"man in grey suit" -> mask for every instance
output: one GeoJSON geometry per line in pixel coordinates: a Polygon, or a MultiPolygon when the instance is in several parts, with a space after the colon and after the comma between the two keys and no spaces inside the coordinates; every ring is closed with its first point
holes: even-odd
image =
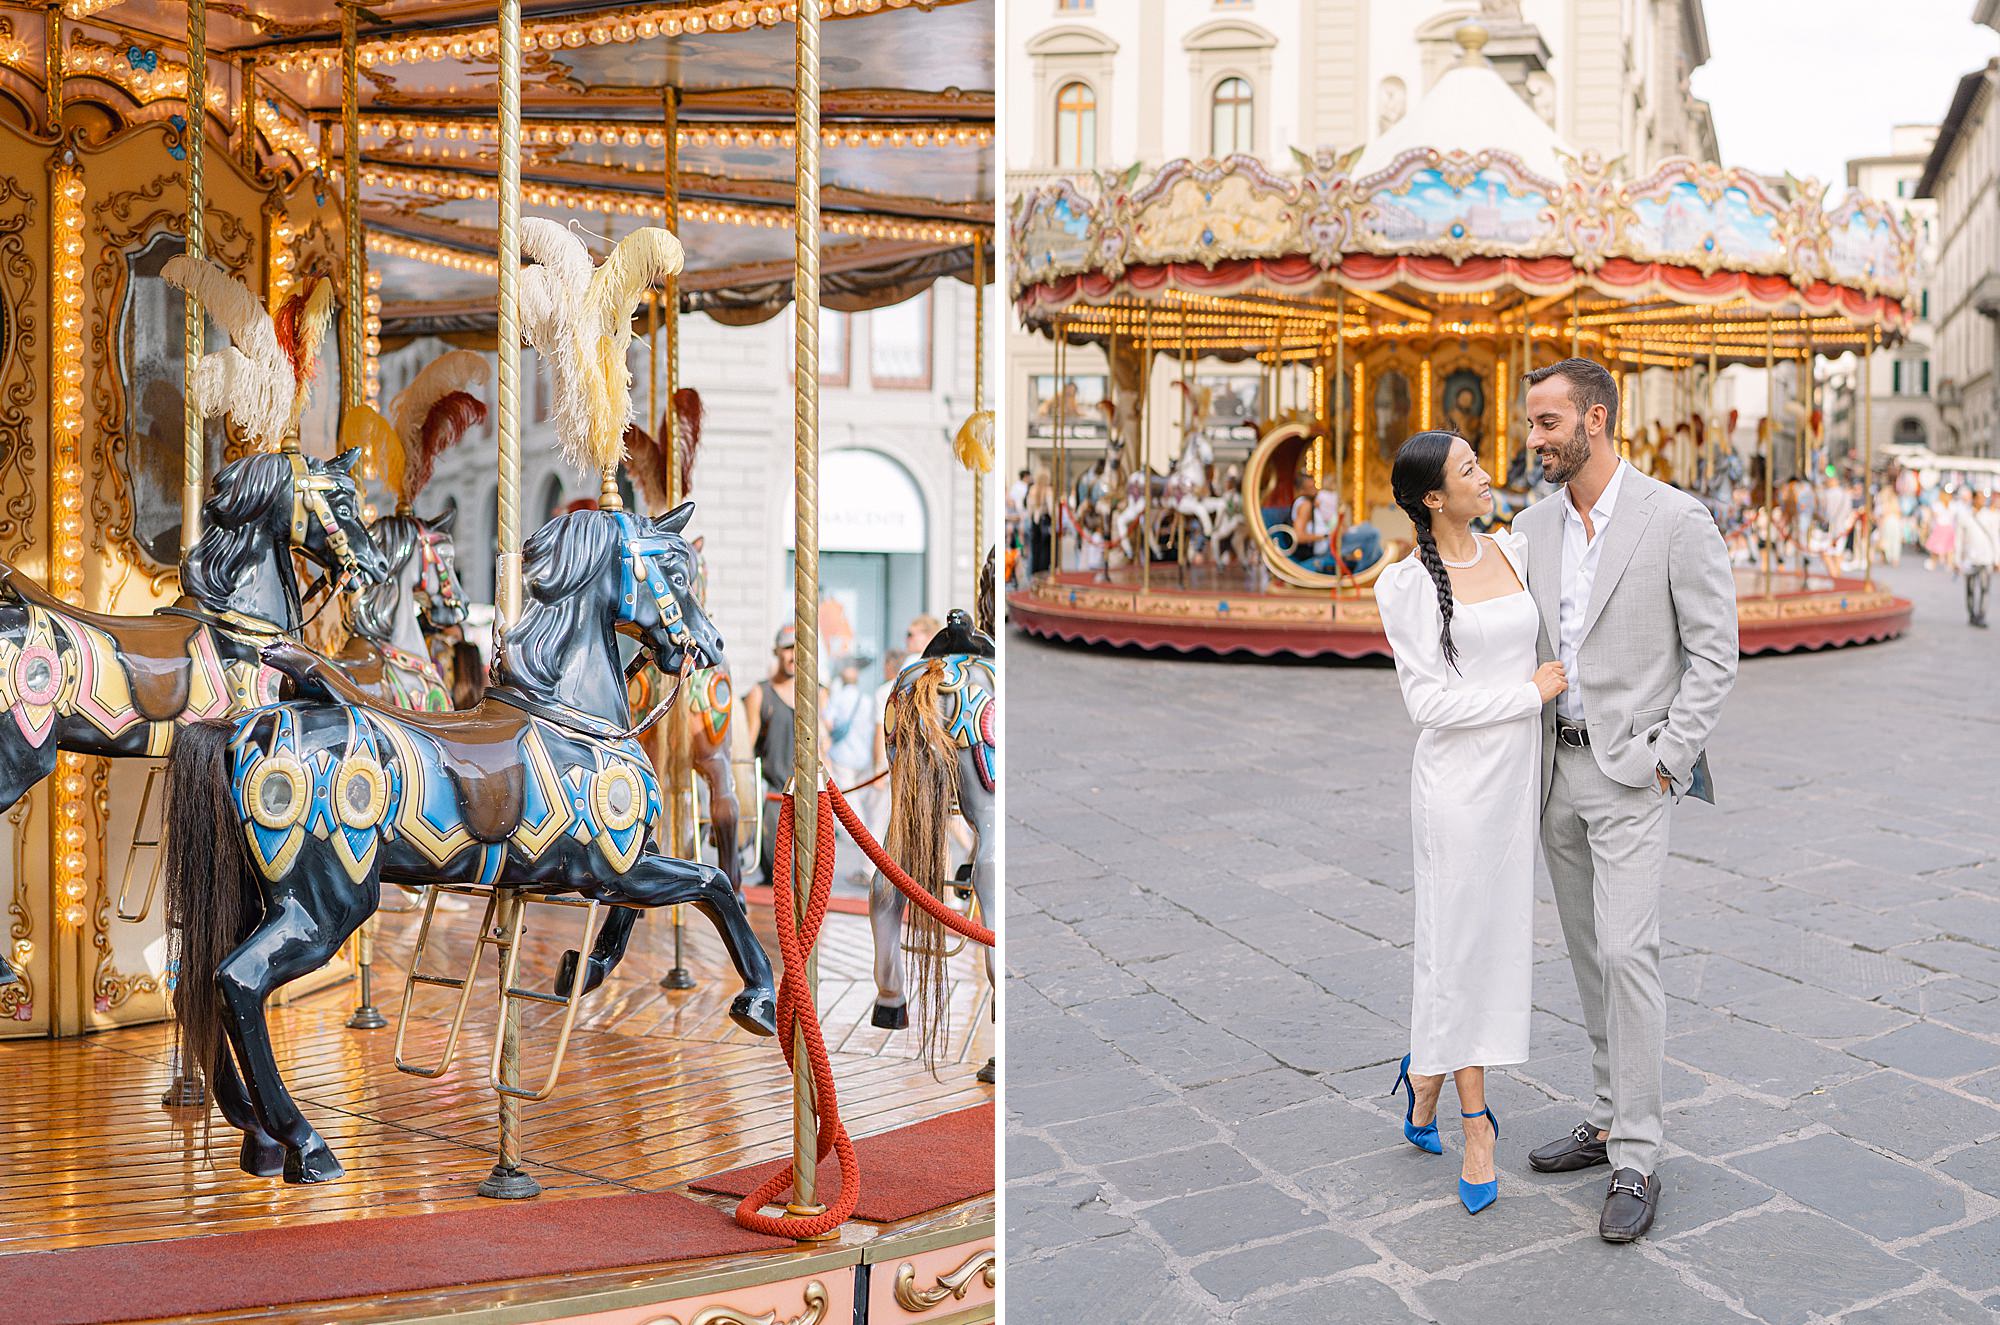
{"type": "Polygon", "coordinates": [[[1512,527],[1527,539],[1530,587],[1542,616],[1541,658],[1564,663],[1570,688],[1545,709],[1542,830],[1545,854],[1591,1042],[1594,1092],[1586,1119],[1570,1133],[1530,1154],[1531,1166],[1561,1173],[1608,1162],[1614,1168],[1598,1230],[1607,1242],[1631,1242],[1650,1230],[1659,1201],[1665,1002],[1659,967],[1659,904],[1671,805],[1689,793],[1712,801],[1704,750],[1737,672],[1738,636],[1733,573],[1713,517],[1696,498],[1641,474],[1616,452],[1619,394],[1613,374],[1590,360],[1573,358],[1527,373],[1528,445],[1559,492],[1519,514],[1512,527]]]}

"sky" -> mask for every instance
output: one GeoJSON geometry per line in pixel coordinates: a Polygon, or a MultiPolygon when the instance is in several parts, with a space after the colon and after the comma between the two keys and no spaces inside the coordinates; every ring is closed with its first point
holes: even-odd
{"type": "Polygon", "coordinates": [[[1691,77],[1692,91],[1711,104],[1722,163],[1768,174],[1817,175],[1836,195],[1845,188],[1845,163],[1848,158],[1888,153],[1892,125],[1940,122],[1945,115],[1959,78],[2000,52],[2000,33],[1970,22],[1975,0],[1708,0],[1704,7],[1712,55],[1691,77]]]}

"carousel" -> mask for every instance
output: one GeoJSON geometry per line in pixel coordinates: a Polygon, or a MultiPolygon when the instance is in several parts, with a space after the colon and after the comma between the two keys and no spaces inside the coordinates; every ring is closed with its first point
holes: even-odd
{"type": "MultiPolygon", "coordinates": [[[[0,706],[0,816],[13,865],[0,961],[0,1273],[16,1315],[41,1322],[269,1318],[778,1322],[991,1320],[995,1301],[992,925],[998,737],[990,575],[889,688],[886,823],[868,824],[824,772],[817,715],[819,310],[882,308],[944,279],[990,281],[992,93],[994,16],[990,0],[582,4],[544,2],[227,5],[71,0],[0,8],[0,706]],[[682,371],[683,318],[696,310],[727,324],[794,318],[796,749],[766,889],[740,886],[727,644],[704,606],[698,388],[682,371]],[[429,482],[446,449],[477,446],[491,420],[498,488],[493,652],[469,640],[450,497],[429,482]],[[522,521],[522,453],[541,446],[592,476],[600,498],[534,529],[522,521]],[[832,897],[836,823],[876,866],[868,905],[832,897]],[[384,399],[379,359],[425,336],[450,344],[384,399]]],[[[954,449],[974,477],[979,548],[993,424],[979,385],[954,449]]]]}
{"type": "MultiPolygon", "coordinates": [[[[1485,29],[1470,23],[1457,33],[1461,56],[1414,111],[1362,150],[1295,154],[1285,174],[1245,155],[1046,183],[1014,199],[1009,216],[1012,292],[1020,318],[1056,344],[1047,463],[1062,509],[1051,567],[1009,594],[1009,620],[1035,636],[1164,650],[1353,657],[1388,653],[1370,584],[1409,544],[1409,526],[1389,495],[1390,459],[1411,432],[1448,427],[1469,439],[1494,482],[1499,521],[1547,491],[1524,444],[1522,374],[1576,354],[1602,362],[1621,378],[1620,449],[1640,469],[1697,494],[1716,513],[1736,560],[1742,650],[1751,653],[1839,646],[1894,637],[1907,627],[1911,604],[1874,586],[1870,572],[1788,533],[1782,485],[1826,470],[1811,371],[1818,357],[1871,354],[1910,325],[1915,253],[1907,223],[1856,191],[1828,202],[1822,185],[1670,157],[1642,176],[1568,148],[1484,58],[1485,29]],[[1716,396],[1726,368],[1765,368],[1763,423],[1744,429],[1716,396]],[[1098,418],[1081,418],[1073,366],[1084,346],[1106,385],[1098,418]],[[1781,404],[1775,391],[1787,364],[1801,390],[1781,404]],[[1217,362],[1256,368],[1218,376],[1217,362]]],[[[1838,539],[1866,549],[1875,478],[1872,435],[1861,459],[1869,494],[1838,539]]]]}

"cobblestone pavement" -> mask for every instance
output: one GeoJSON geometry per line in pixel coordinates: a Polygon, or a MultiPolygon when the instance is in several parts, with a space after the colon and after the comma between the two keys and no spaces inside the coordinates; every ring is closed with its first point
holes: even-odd
{"type": "Polygon", "coordinates": [[[1113,656],[1010,637],[1007,1007],[1009,1318],[1017,1322],[1550,1321],[1974,1322],[2000,1311],[2000,636],[1968,629],[1953,580],[1908,561],[1889,581],[1919,605],[1914,631],[1899,643],[1746,662],[1712,751],[1722,805],[1677,809],[1662,928],[1669,1009],[1664,1194],[1656,1228],[1642,1244],[1613,1248],[1594,1235],[1608,1170],[1547,1177],[1527,1169],[1526,1152],[1577,1123],[1590,1072],[1579,1004],[1545,876],[1538,878],[1533,1061],[1489,1074],[1489,1098],[1502,1123],[1499,1204],[1474,1220],[1456,1202],[1460,1146],[1444,1096],[1446,1156],[1425,1156],[1400,1138],[1401,1103],[1385,1095],[1407,1042],[1412,930],[1406,781],[1414,738],[1388,667],[1279,665],[1113,656]]]}

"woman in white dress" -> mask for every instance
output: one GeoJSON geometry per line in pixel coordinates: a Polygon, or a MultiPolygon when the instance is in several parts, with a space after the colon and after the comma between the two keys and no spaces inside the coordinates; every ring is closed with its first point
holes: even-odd
{"type": "Polygon", "coordinates": [[[1468,441],[1454,433],[1428,430],[1412,437],[1397,451],[1391,476],[1395,498],[1416,529],[1416,551],[1383,572],[1374,591],[1408,711],[1419,731],[1411,780],[1415,886],[1414,992],[1410,1048],[1396,1086],[1409,1089],[1405,1136],[1422,1150],[1443,1153],[1434,1121],[1446,1074],[1454,1076],[1466,1141],[1459,1195],[1474,1215],[1498,1198],[1492,1157],[1499,1126],[1484,1099],[1484,1068],[1526,1061],[1529,1049],[1533,863],[1539,832],[1542,706],[1567,689],[1560,663],[1537,664],[1539,614],[1526,588],[1525,546],[1510,533],[1477,534],[1470,523],[1493,510],[1491,484],[1468,441]]]}

